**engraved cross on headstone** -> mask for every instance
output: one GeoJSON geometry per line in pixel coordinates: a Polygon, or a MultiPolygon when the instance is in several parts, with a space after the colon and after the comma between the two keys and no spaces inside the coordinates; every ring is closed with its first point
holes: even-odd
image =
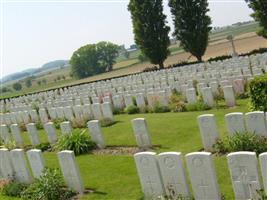
{"type": "Polygon", "coordinates": [[[254,184],[258,184],[257,183],[256,177],[252,176],[248,176],[248,172],[246,167],[244,166],[240,166],[236,168],[238,175],[233,175],[233,179],[235,183],[238,187],[237,189],[237,193],[244,194],[245,194],[246,197],[253,198],[253,194],[255,193],[253,188],[254,184]]]}
{"type": "Polygon", "coordinates": [[[205,183],[206,182],[202,179],[199,185],[198,186],[200,190],[202,193],[202,197],[207,198],[208,195],[207,195],[209,187],[209,185],[205,183]]]}

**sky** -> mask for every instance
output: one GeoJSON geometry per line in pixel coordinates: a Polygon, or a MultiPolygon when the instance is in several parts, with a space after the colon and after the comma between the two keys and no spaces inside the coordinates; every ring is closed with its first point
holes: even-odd
{"type": "MultiPolygon", "coordinates": [[[[25,69],[39,67],[47,62],[60,59],[70,59],[73,52],[83,45],[91,43],[96,43],[100,41],[109,41],[120,45],[125,43],[126,47],[134,43],[130,14],[127,9],[128,0],[83,0],[67,1],[57,0],[52,2],[43,0],[1,0],[1,5],[0,13],[1,19],[1,63],[0,78],[4,76],[12,73],[21,71],[25,69]]],[[[212,26],[223,26],[232,24],[238,22],[253,20],[249,15],[253,12],[247,6],[244,0],[209,0],[210,15],[212,19],[212,26]]],[[[168,24],[173,31],[172,21],[170,11],[167,5],[167,0],[164,0],[164,12],[167,16],[168,24]]]]}

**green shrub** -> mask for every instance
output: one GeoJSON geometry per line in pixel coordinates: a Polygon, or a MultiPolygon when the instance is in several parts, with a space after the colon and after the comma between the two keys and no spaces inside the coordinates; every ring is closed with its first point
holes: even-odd
{"type": "Polygon", "coordinates": [[[9,150],[12,150],[16,148],[17,146],[15,140],[11,139],[13,140],[10,140],[6,142],[5,143],[2,139],[0,142],[0,148],[5,148],[9,150]]]}
{"type": "Polygon", "coordinates": [[[137,105],[132,105],[128,107],[127,107],[125,111],[126,111],[127,114],[135,114],[140,113],[140,111],[139,107],[135,106],[137,105]]]}
{"type": "Polygon", "coordinates": [[[86,128],[87,124],[87,120],[83,119],[79,120],[77,119],[76,119],[72,120],[71,124],[72,122],[72,127],[75,128],[86,128]]]}
{"type": "Polygon", "coordinates": [[[158,103],[156,103],[153,108],[153,112],[158,113],[163,113],[171,111],[170,110],[168,106],[163,106],[158,103]]]}
{"type": "Polygon", "coordinates": [[[186,105],[181,94],[177,92],[176,92],[172,93],[172,94],[170,98],[170,106],[169,106],[171,111],[174,112],[182,112],[186,111],[186,105]]]}
{"type": "Polygon", "coordinates": [[[213,57],[208,60],[208,62],[219,61],[220,61],[231,58],[233,57],[230,55],[223,55],[221,56],[213,57]]]}
{"type": "Polygon", "coordinates": [[[262,153],[267,151],[267,138],[255,134],[244,132],[246,133],[237,133],[232,136],[229,136],[223,139],[218,140],[214,147],[215,152],[221,153],[223,154],[231,152],[242,151],[252,151],[257,153],[258,154],[262,153]]]}
{"type": "Polygon", "coordinates": [[[183,100],[183,98],[181,94],[176,92],[177,93],[173,93],[170,98],[170,106],[169,106],[171,110],[171,111],[176,112],[182,112],[186,110],[185,104],[183,100]]]}
{"type": "Polygon", "coordinates": [[[22,87],[21,83],[17,82],[12,85],[12,86],[14,90],[19,91],[23,88],[22,87]]]}
{"type": "Polygon", "coordinates": [[[38,120],[35,124],[35,125],[37,129],[38,130],[44,129],[43,128],[43,126],[41,122],[39,121],[38,120]]]}
{"type": "Polygon", "coordinates": [[[100,121],[101,127],[108,127],[114,125],[116,122],[110,119],[106,118],[101,120],[100,121]]]}
{"type": "Polygon", "coordinates": [[[65,121],[67,120],[63,119],[56,119],[54,120],[53,121],[54,125],[56,129],[60,129],[60,124],[65,121]]]}
{"type": "Polygon", "coordinates": [[[222,88],[220,88],[222,87],[218,88],[218,93],[214,95],[214,99],[216,102],[217,105],[218,103],[218,101],[224,100],[224,94],[222,88]]]}
{"type": "Polygon", "coordinates": [[[51,149],[51,146],[49,142],[45,142],[47,143],[42,143],[36,146],[36,147],[34,148],[39,149],[43,152],[43,151],[47,151],[47,150],[51,149]]]}
{"type": "Polygon", "coordinates": [[[245,93],[236,95],[236,98],[239,99],[245,99],[249,98],[249,95],[246,91],[245,93]]]}
{"type": "Polygon", "coordinates": [[[250,93],[251,104],[254,110],[256,110],[267,111],[267,74],[264,75],[256,77],[249,83],[249,87],[250,93]]]}
{"type": "Polygon", "coordinates": [[[114,115],[119,114],[123,114],[123,112],[124,114],[123,109],[119,108],[113,108],[113,113],[114,115]]]}
{"type": "Polygon", "coordinates": [[[64,187],[64,182],[62,177],[58,170],[55,169],[45,168],[40,177],[40,178],[35,180],[27,189],[22,192],[22,196],[21,196],[23,200],[67,200],[72,198],[75,194],[74,192],[69,190],[64,187]]]}
{"type": "Polygon", "coordinates": [[[1,194],[8,196],[17,197],[21,197],[22,192],[27,188],[27,185],[13,180],[5,180],[1,181],[1,194]]]}
{"type": "Polygon", "coordinates": [[[23,123],[19,123],[19,129],[22,131],[27,131],[26,125],[23,123]]]}
{"type": "Polygon", "coordinates": [[[132,97],[133,105],[137,105],[136,98],[134,96],[132,97]]]}
{"type": "Polygon", "coordinates": [[[186,104],[186,110],[189,111],[203,111],[211,109],[212,108],[203,102],[198,102],[196,103],[190,104],[186,104]]]}
{"type": "Polygon", "coordinates": [[[82,154],[87,153],[96,148],[96,144],[92,141],[89,135],[85,130],[81,132],[79,132],[81,131],[76,129],[70,134],[66,135],[62,135],[57,142],[54,147],[55,149],[60,151],[63,150],[70,150],[74,151],[75,155],[78,155],[82,154]]]}

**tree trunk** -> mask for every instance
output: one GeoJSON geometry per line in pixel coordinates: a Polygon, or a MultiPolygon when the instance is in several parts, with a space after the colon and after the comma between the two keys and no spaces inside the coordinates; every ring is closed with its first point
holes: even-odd
{"type": "Polygon", "coordinates": [[[164,65],[162,61],[159,63],[159,68],[162,69],[164,69],[164,65]]]}
{"type": "Polygon", "coordinates": [[[202,62],[202,56],[196,56],[198,61],[198,62],[202,62]]]}

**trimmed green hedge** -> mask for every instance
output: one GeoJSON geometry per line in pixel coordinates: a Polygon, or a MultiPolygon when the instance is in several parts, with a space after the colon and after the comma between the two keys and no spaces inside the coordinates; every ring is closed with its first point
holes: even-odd
{"type": "Polygon", "coordinates": [[[265,111],[266,113],[267,109],[267,74],[264,75],[256,77],[251,81],[249,85],[250,93],[251,104],[253,109],[256,110],[265,111]]]}

